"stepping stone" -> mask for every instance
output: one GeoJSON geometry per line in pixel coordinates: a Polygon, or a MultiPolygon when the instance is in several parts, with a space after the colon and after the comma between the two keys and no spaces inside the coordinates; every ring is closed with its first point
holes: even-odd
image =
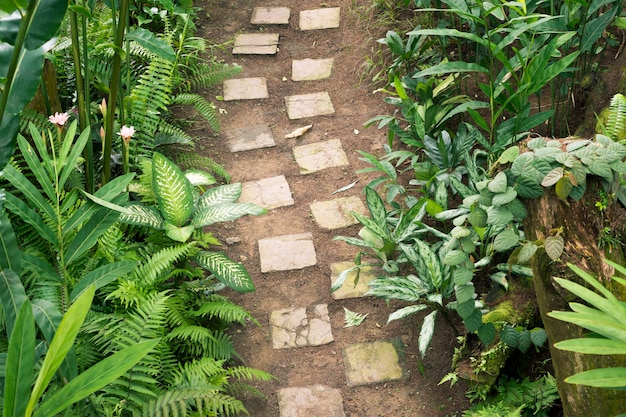
{"type": "Polygon", "coordinates": [[[340,7],[334,8],[327,8],[301,11],[299,18],[299,27],[301,31],[309,30],[313,30],[333,28],[338,28],[340,20],[340,7]]]}
{"type": "Polygon", "coordinates": [[[395,339],[391,342],[385,341],[379,341],[349,345],[343,348],[343,354],[347,387],[350,387],[401,380],[404,376],[403,366],[400,354],[402,347],[402,343],[400,339],[395,339]]]}
{"type": "MultiPolygon", "coordinates": [[[[352,298],[364,297],[369,288],[368,284],[377,276],[373,267],[361,267],[359,275],[359,280],[355,285],[356,270],[349,273],[343,285],[337,290],[331,293],[331,295],[335,300],[352,298]]],[[[331,269],[331,285],[337,280],[342,272],[355,266],[354,261],[345,261],[343,262],[331,263],[330,267],[331,269]]]]}
{"type": "Polygon", "coordinates": [[[261,268],[261,273],[269,272],[302,269],[308,266],[314,266],[317,262],[316,255],[313,243],[313,237],[311,233],[304,233],[300,234],[286,235],[258,240],[261,268]]]}
{"type": "Polygon", "coordinates": [[[279,207],[286,206],[290,206],[294,204],[289,186],[284,175],[248,182],[242,184],[242,191],[238,201],[241,202],[251,203],[269,210],[279,207]]]}
{"type": "Polygon", "coordinates": [[[285,25],[289,23],[290,13],[290,9],[286,7],[254,7],[251,20],[251,24],[256,25],[285,25]]]}
{"type": "Polygon", "coordinates": [[[263,148],[272,147],[276,145],[271,129],[268,125],[255,125],[257,126],[248,127],[228,132],[225,132],[229,149],[232,153],[263,148]]]}
{"type": "Polygon", "coordinates": [[[354,216],[350,215],[352,211],[365,216],[367,215],[367,209],[359,197],[354,196],[343,197],[328,201],[317,201],[310,204],[311,212],[316,223],[323,229],[332,230],[350,226],[358,223],[354,216]]]}
{"type": "Polygon", "coordinates": [[[293,148],[294,157],[300,168],[300,173],[304,175],[325,169],[326,168],[349,165],[349,163],[346,155],[342,148],[341,141],[337,139],[333,139],[329,141],[298,146],[293,148]]]}
{"type": "Polygon", "coordinates": [[[233,54],[265,55],[276,55],[278,48],[279,33],[253,33],[251,34],[241,34],[237,36],[234,41],[233,54]]]}
{"type": "Polygon", "coordinates": [[[328,344],[334,341],[327,304],[318,304],[308,309],[304,307],[287,309],[272,311],[270,315],[270,320],[272,343],[273,349],[294,348],[312,346],[319,346],[328,344]]]}
{"type": "Polygon", "coordinates": [[[285,102],[289,119],[293,120],[316,116],[334,114],[334,109],[330,97],[327,92],[318,92],[309,94],[289,96],[285,97],[285,102]]]}
{"type": "Polygon", "coordinates": [[[289,387],[278,390],[278,401],[280,412],[280,417],[346,417],[343,407],[343,401],[340,390],[321,385],[315,385],[306,387],[289,387]]]}
{"type": "Polygon", "coordinates": [[[259,77],[257,78],[242,78],[226,80],[223,84],[224,88],[224,93],[223,97],[224,101],[256,99],[269,98],[266,78],[259,77]]]}
{"type": "Polygon", "coordinates": [[[333,67],[334,59],[330,58],[331,59],[314,59],[292,60],[292,81],[307,81],[324,79],[331,76],[333,67]]]}

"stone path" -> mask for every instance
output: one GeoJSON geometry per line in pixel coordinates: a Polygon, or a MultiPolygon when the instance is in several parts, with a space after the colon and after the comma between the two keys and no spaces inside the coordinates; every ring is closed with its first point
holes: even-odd
{"type": "MultiPolygon", "coordinates": [[[[345,417],[342,394],[344,387],[376,385],[403,379],[406,375],[400,339],[388,340],[367,340],[337,348],[343,355],[345,386],[327,386],[323,378],[313,385],[280,387],[276,395],[281,417],[345,417]]],[[[325,201],[294,202],[289,182],[283,174],[267,178],[260,178],[244,183],[240,201],[250,202],[273,210],[305,205],[312,220],[311,227],[326,230],[340,230],[357,223],[351,212],[365,215],[367,211],[361,193],[346,191],[339,197],[325,201]]],[[[232,51],[233,55],[280,55],[280,35],[272,32],[272,27],[288,25],[291,19],[298,19],[295,31],[323,31],[341,27],[341,9],[337,7],[305,10],[296,15],[287,7],[257,7],[252,12],[249,22],[262,28],[262,32],[242,33],[236,37],[232,51]]],[[[327,303],[303,305],[295,298],[292,303],[270,313],[269,324],[271,340],[267,341],[274,349],[293,349],[308,352],[335,341],[327,303]]],[[[312,57],[292,61],[292,81],[297,81],[302,93],[283,97],[287,116],[290,120],[309,119],[330,115],[335,112],[330,94],[326,91],[312,91],[309,83],[330,77],[333,71],[334,58],[312,57]]],[[[317,264],[315,243],[311,231],[303,230],[294,225],[293,234],[275,236],[270,234],[257,241],[262,274],[269,276],[276,272],[304,270],[317,264]]],[[[341,139],[325,137],[325,140],[303,145],[292,142],[292,154],[302,176],[337,167],[349,167],[349,162],[343,149],[341,139]]],[[[237,131],[225,131],[230,151],[235,153],[267,148],[270,153],[276,145],[271,126],[261,124],[237,131]]],[[[232,79],[224,82],[224,101],[247,101],[262,106],[269,93],[266,79],[262,77],[232,79]]],[[[363,271],[358,286],[347,286],[332,294],[333,302],[364,296],[368,283],[375,275],[370,271],[363,271]]],[[[328,281],[328,289],[341,272],[354,264],[347,258],[346,262],[332,263],[328,281]]],[[[302,352],[301,361],[308,360],[302,352]]]]}

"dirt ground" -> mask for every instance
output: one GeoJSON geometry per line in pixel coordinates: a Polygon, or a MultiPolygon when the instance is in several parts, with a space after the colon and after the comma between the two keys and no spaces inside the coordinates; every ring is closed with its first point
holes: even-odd
{"type": "MultiPolygon", "coordinates": [[[[436,385],[449,371],[456,340],[448,325],[442,320],[438,320],[435,338],[425,359],[421,361],[417,346],[421,316],[386,324],[387,316],[402,305],[371,298],[334,301],[329,292],[331,263],[352,260],[356,252],[355,247],[331,239],[338,234],[355,236],[359,228],[355,226],[337,231],[322,231],[310,218],[309,203],[335,198],[332,192],[359,179],[358,185],[343,195],[358,195],[363,198],[362,190],[372,177],[356,172],[369,165],[359,160],[358,150],[379,154],[386,139],[386,131],[363,127],[363,123],[372,117],[390,111],[364,76],[366,60],[378,51],[377,35],[367,30],[361,17],[371,3],[366,0],[335,0],[331,2],[272,0],[262,3],[258,0],[243,0],[236,2],[220,0],[201,4],[198,35],[222,47],[212,51],[226,63],[236,62],[244,68],[239,77],[267,77],[269,99],[246,102],[215,102],[226,113],[221,119],[223,132],[216,136],[207,131],[193,133],[206,136],[197,149],[224,165],[234,182],[256,180],[284,174],[290,186],[295,205],[276,209],[259,218],[244,218],[234,223],[218,227],[213,232],[223,242],[230,237],[238,237],[242,242],[224,248],[231,258],[242,261],[252,276],[257,290],[248,294],[228,293],[233,300],[248,309],[261,324],[232,329],[236,348],[245,364],[271,373],[275,378],[273,382],[254,384],[268,398],[246,400],[246,406],[253,417],[279,417],[276,390],[282,387],[321,384],[341,389],[346,416],[354,417],[456,416],[468,406],[463,382],[450,388],[448,384],[436,385]],[[401,336],[406,346],[407,377],[404,381],[356,388],[346,387],[341,347],[355,343],[396,338],[401,336]],[[299,306],[328,303],[335,341],[327,346],[292,349],[272,349],[268,321],[270,311],[299,306]],[[295,271],[261,274],[257,241],[261,238],[312,231],[318,262],[315,266],[295,271]],[[327,169],[307,176],[300,175],[292,155],[292,146],[340,138],[351,166],[327,169]],[[328,90],[335,110],[333,115],[293,121],[286,116],[284,96],[328,90]],[[228,150],[224,132],[264,123],[271,125],[277,147],[231,154],[228,150]],[[231,56],[232,40],[237,33],[249,32],[269,31],[281,34],[278,56],[231,56]],[[300,83],[291,81],[291,60],[306,58],[335,58],[334,70],[330,79],[300,83]],[[339,29],[299,32],[297,14],[302,10],[341,6],[341,24],[339,29]],[[291,10],[290,27],[258,28],[249,24],[252,11],[255,6],[288,6],[291,10]],[[343,307],[361,313],[369,313],[367,319],[359,327],[343,328],[343,307]],[[313,124],[313,129],[300,139],[284,139],[284,135],[306,124],[313,124]]],[[[222,93],[221,88],[205,92],[211,100],[222,93]]]]}

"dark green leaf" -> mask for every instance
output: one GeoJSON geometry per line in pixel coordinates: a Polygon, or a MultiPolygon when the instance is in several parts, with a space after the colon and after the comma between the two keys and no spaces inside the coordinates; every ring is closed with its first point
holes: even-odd
{"type": "Polygon", "coordinates": [[[518,344],[518,337],[519,333],[517,332],[515,328],[509,325],[505,325],[502,329],[499,334],[501,340],[507,345],[511,347],[516,348],[518,344]]]}
{"type": "Polygon", "coordinates": [[[90,272],[80,279],[74,287],[70,295],[70,299],[74,300],[92,284],[98,289],[114,281],[132,270],[137,266],[138,262],[134,261],[121,261],[104,265],[90,272]]]}
{"type": "Polygon", "coordinates": [[[463,285],[459,285],[455,286],[455,292],[456,298],[458,303],[461,304],[474,299],[475,289],[473,284],[470,282],[463,285]]]}
{"type": "Polygon", "coordinates": [[[112,211],[102,207],[99,212],[88,220],[80,229],[67,248],[65,262],[69,264],[77,259],[96,244],[99,237],[111,226],[116,222],[120,215],[118,212],[112,211]]]}
{"type": "Polygon", "coordinates": [[[64,0],[30,0],[35,2],[35,7],[28,23],[28,27],[25,40],[25,48],[29,50],[33,50],[40,47],[51,39],[56,35],[65,15],[68,6],[68,2],[64,0]]]}
{"type": "Polygon", "coordinates": [[[21,252],[18,247],[16,237],[9,219],[5,212],[4,212],[0,206],[0,270],[9,269],[19,275],[21,272],[21,252]]]}
{"type": "Polygon", "coordinates": [[[135,28],[126,33],[126,40],[134,41],[141,46],[159,57],[172,62],[176,59],[176,54],[169,42],[167,42],[159,38],[152,32],[146,29],[140,28],[135,28]]]}
{"type": "Polygon", "coordinates": [[[492,323],[485,323],[480,326],[477,333],[481,341],[484,345],[488,345],[492,343],[495,338],[496,332],[495,325],[492,323]]]}
{"type": "Polygon", "coordinates": [[[20,279],[12,270],[5,269],[0,271],[0,301],[2,304],[7,336],[10,337],[20,309],[27,298],[24,288],[20,279]]]}
{"type": "Polygon", "coordinates": [[[472,315],[464,320],[465,327],[467,328],[468,332],[473,333],[477,331],[481,327],[482,323],[482,316],[481,312],[477,309],[474,309],[472,315]]]}
{"type": "Polygon", "coordinates": [[[544,329],[540,328],[535,328],[530,331],[530,337],[531,341],[534,345],[538,347],[542,347],[547,340],[547,335],[544,329]]]}

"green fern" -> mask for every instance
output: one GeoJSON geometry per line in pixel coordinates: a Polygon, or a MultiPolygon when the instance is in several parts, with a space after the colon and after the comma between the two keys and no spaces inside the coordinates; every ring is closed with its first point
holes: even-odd
{"type": "Polygon", "coordinates": [[[257,324],[259,324],[248,311],[233,303],[225,297],[216,294],[212,294],[208,298],[200,308],[193,312],[193,315],[197,317],[210,318],[217,318],[228,323],[232,323],[236,322],[242,324],[249,320],[257,324]]]}
{"type": "Polygon", "coordinates": [[[176,155],[176,163],[184,169],[194,168],[207,170],[223,178],[226,182],[230,182],[231,178],[225,168],[208,157],[202,156],[195,153],[183,153],[185,154],[176,155]]]}
{"type": "Polygon", "coordinates": [[[209,102],[203,97],[197,94],[187,93],[180,93],[173,98],[172,103],[174,105],[191,105],[209,124],[214,131],[218,132],[220,128],[219,119],[218,121],[215,105],[209,102]]]}
{"type": "Polygon", "coordinates": [[[624,133],[626,132],[626,97],[621,94],[616,94],[611,98],[606,121],[606,127],[607,135],[614,140],[621,141],[625,141],[624,133]]]}

